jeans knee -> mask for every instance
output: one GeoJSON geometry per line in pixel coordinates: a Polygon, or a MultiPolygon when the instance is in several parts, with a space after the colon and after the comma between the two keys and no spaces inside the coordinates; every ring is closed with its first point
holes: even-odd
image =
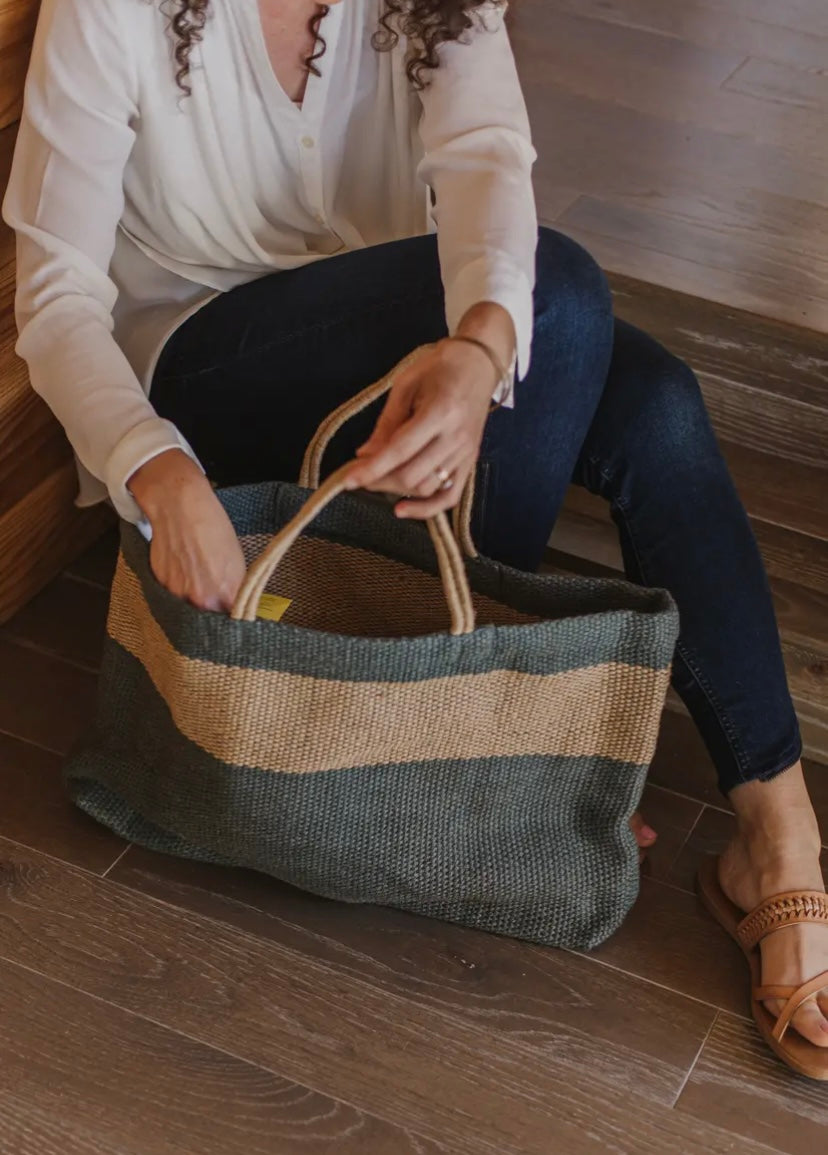
{"type": "Polygon", "coordinates": [[[689,469],[699,480],[709,466],[714,466],[718,473],[720,455],[698,379],[688,365],[662,349],[661,355],[645,375],[647,388],[639,414],[638,438],[649,446],[651,452],[656,451],[664,464],[673,474],[689,469]]]}
{"type": "Polygon", "coordinates": [[[552,315],[558,324],[563,316],[570,324],[577,323],[577,318],[592,314],[607,318],[612,316],[612,298],[605,274],[591,255],[575,241],[543,225],[539,230],[536,263],[535,312],[537,317],[552,315]]]}

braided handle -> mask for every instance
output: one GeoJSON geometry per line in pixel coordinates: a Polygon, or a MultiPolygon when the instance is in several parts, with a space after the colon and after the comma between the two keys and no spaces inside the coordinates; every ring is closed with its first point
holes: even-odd
{"type": "MultiPolygon", "coordinates": [[[[259,600],[272,574],[298,536],[329,503],[346,488],[346,480],[350,466],[346,464],[328,478],[291,520],[272,540],[263,552],[250,567],[232,608],[231,616],[234,620],[255,621],[259,600]]],[[[436,550],[441,578],[451,618],[451,633],[455,636],[471,633],[474,629],[474,611],[463,560],[445,514],[439,514],[428,521],[428,528],[436,550]]]]}
{"type": "MultiPolygon", "coordinates": [[[[301,466],[299,485],[305,488],[315,489],[319,488],[322,460],[325,452],[332,439],[345,423],[390,391],[397,373],[434,345],[422,345],[407,356],[386,376],[337,407],[320,425],[308,446],[301,466]]],[[[477,558],[478,554],[471,535],[471,515],[474,501],[475,483],[474,471],[471,471],[459,503],[452,512],[452,524],[454,533],[467,557],[477,558]]]]}

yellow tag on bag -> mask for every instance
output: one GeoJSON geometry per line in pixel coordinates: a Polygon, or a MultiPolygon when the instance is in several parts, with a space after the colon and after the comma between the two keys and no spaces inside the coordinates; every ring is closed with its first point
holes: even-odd
{"type": "Polygon", "coordinates": [[[273,621],[279,621],[291,604],[291,600],[277,595],[264,593],[261,597],[257,609],[257,617],[273,621]]]}

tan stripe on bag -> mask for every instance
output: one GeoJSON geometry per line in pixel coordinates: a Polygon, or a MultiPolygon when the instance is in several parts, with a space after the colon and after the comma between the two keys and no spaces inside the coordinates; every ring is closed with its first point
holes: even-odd
{"type": "Polygon", "coordinates": [[[529,755],[596,756],[642,765],[651,759],[658,732],[661,702],[670,673],[615,663],[538,676],[510,670],[409,682],[340,682],[283,672],[222,666],[184,656],[174,649],[149,610],[137,578],[120,559],[108,627],[110,636],[141,662],[183,734],[213,756],[225,762],[269,770],[300,773],[390,763],[529,755]]]}

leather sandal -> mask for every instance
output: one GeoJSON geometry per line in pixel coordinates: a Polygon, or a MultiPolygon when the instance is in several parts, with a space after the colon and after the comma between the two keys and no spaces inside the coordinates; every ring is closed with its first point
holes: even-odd
{"type": "Polygon", "coordinates": [[[762,1037],[778,1057],[796,1072],[815,1080],[828,1081],[828,1049],[815,1046],[794,1030],[789,1031],[791,1018],[801,1005],[828,984],[828,969],[798,987],[762,984],[760,944],[765,937],[786,927],[804,923],[816,923],[828,927],[828,894],[816,891],[785,892],[767,899],[746,915],[726,897],[719,882],[717,858],[710,857],[700,867],[696,881],[697,891],[702,902],[716,920],[740,946],[748,961],[752,975],[751,1010],[762,1037]],[[786,1004],[776,1018],[764,1005],[765,999],[784,999],[786,1004]]]}

